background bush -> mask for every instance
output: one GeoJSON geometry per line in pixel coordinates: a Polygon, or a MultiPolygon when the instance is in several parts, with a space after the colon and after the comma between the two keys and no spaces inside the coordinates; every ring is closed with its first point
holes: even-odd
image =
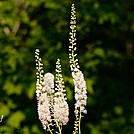
{"type": "MultiPolygon", "coordinates": [[[[73,83],[69,66],[68,52],[69,38],[69,32],[70,8],[72,1],[67,0],[63,1],[57,0],[2,0],[0,3],[0,116],[4,115],[3,121],[0,125],[0,133],[3,134],[43,134],[44,131],[38,118],[37,111],[35,91],[36,76],[34,52],[37,47],[41,50],[41,56],[43,60],[45,72],[50,72],[54,73],[56,59],[60,57],[62,66],[63,74],[67,91],[68,102],[70,106],[70,120],[68,126],[63,127],[63,134],[71,134],[73,129],[73,122],[74,116],[73,112],[74,108],[73,105],[74,101],[73,94],[73,83]]],[[[132,0],[120,0],[116,1],[112,0],[77,0],[75,3],[77,14],[77,36],[78,56],[81,68],[84,72],[87,83],[88,91],[88,106],[87,104],[88,113],[82,121],[82,134],[134,134],[134,83],[133,85],[134,74],[134,4],[132,0]]]]}

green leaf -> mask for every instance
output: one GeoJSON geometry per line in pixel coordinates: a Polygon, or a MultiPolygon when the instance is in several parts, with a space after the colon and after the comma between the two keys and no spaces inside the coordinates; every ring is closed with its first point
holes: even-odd
{"type": "Polygon", "coordinates": [[[21,122],[25,119],[25,115],[20,111],[18,111],[13,113],[9,116],[9,117],[7,121],[7,124],[10,126],[14,128],[19,128],[21,124],[21,122]]]}

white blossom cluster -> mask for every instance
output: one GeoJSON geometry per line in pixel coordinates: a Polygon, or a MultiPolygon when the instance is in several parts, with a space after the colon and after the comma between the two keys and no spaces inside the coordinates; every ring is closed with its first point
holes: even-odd
{"type": "Polygon", "coordinates": [[[37,71],[36,76],[37,74],[36,88],[37,104],[38,108],[37,109],[39,118],[42,124],[44,129],[46,129],[49,124],[50,123],[52,122],[50,110],[51,104],[50,102],[53,100],[51,100],[52,98],[52,94],[54,91],[54,78],[53,74],[49,73],[46,73],[44,76],[43,65],[41,59],[39,56],[39,49],[36,49],[35,53],[36,61],[36,67],[37,71]]]}
{"type": "Polygon", "coordinates": [[[49,103],[50,101],[48,97],[47,93],[45,93],[41,94],[41,95],[38,99],[38,105],[37,103],[38,109],[37,107],[38,113],[38,115],[44,129],[46,130],[46,129],[50,122],[50,125],[52,121],[50,111],[49,105],[51,105],[49,103]]]}
{"type": "Polygon", "coordinates": [[[38,87],[36,91],[38,91],[38,92],[41,91],[41,94],[40,97],[37,93],[38,107],[38,112],[39,118],[42,124],[44,129],[46,129],[47,125],[51,124],[52,121],[51,114],[50,110],[52,106],[51,107],[52,103],[53,96],[54,90],[54,78],[53,74],[49,73],[46,73],[44,76],[44,81],[42,83],[41,89],[39,90],[38,87]]]}
{"type": "Polygon", "coordinates": [[[35,53],[36,61],[37,77],[36,88],[37,104],[38,108],[37,109],[39,118],[45,130],[49,127],[48,126],[54,125],[58,122],[59,126],[66,125],[69,119],[68,117],[69,115],[69,109],[68,105],[66,101],[66,96],[64,82],[61,73],[61,68],[60,61],[58,58],[56,65],[56,76],[55,87],[54,84],[54,75],[50,73],[48,73],[44,74],[43,67],[43,65],[39,56],[39,49],[36,49],[35,53]]]}
{"type": "Polygon", "coordinates": [[[80,112],[86,114],[87,112],[85,108],[87,101],[87,94],[86,96],[87,92],[86,81],[85,82],[83,73],[78,69],[76,67],[72,73],[72,75],[75,87],[75,99],[76,101],[75,106],[75,110],[80,110],[80,112]]]}
{"type": "MultiPolygon", "coordinates": [[[[36,87],[37,107],[38,115],[44,129],[50,131],[51,134],[56,133],[61,134],[61,129],[62,125],[66,125],[68,123],[69,119],[69,107],[67,101],[65,88],[63,78],[61,73],[62,73],[60,61],[61,60],[57,59],[55,72],[56,70],[56,76],[54,80],[54,74],[48,73],[44,74],[43,67],[43,65],[40,57],[39,56],[39,49],[36,49],[35,53],[36,61],[36,67],[37,71],[36,75],[37,75],[36,87]],[[52,129],[54,128],[56,127],[56,130],[52,129]]],[[[69,42],[70,42],[69,48],[69,52],[70,66],[72,74],[74,85],[75,98],[76,102],[75,105],[75,111],[76,120],[74,123],[74,129],[73,134],[80,133],[80,128],[81,114],[86,114],[87,112],[86,108],[85,108],[87,101],[87,92],[86,81],[84,80],[84,76],[82,72],[80,69],[78,62],[76,50],[77,49],[76,44],[76,13],[75,8],[73,3],[71,7],[71,12],[70,29],[71,29],[69,42]]]]}
{"type": "Polygon", "coordinates": [[[72,4],[71,10],[71,14],[70,27],[71,31],[70,34],[69,32],[70,36],[69,42],[70,40],[69,52],[70,66],[72,73],[72,75],[75,87],[75,99],[76,101],[75,106],[75,110],[80,110],[80,112],[86,114],[87,112],[85,108],[87,99],[87,93],[86,89],[87,89],[86,85],[86,81],[84,80],[84,76],[82,72],[81,72],[79,68],[80,68],[78,64],[78,59],[75,57],[77,56],[76,51],[77,47],[76,49],[76,13],[75,9],[74,4],[72,4]]]}

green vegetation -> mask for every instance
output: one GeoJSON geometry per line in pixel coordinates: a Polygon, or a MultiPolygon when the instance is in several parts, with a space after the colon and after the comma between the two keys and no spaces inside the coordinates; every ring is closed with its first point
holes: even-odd
{"type": "MultiPolygon", "coordinates": [[[[70,120],[67,126],[63,127],[63,134],[71,134],[73,130],[74,113],[73,82],[69,65],[68,53],[69,37],[69,31],[70,9],[72,1],[67,0],[63,1],[57,0],[9,0],[2,0],[0,3],[0,117],[4,116],[0,125],[0,133],[3,134],[43,134],[44,131],[38,118],[37,112],[35,90],[36,76],[34,51],[38,47],[41,51],[41,56],[43,61],[45,73],[48,72],[54,73],[56,59],[60,57],[63,72],[62,72],[67,92],[67,96],[70,107],[70,120]]],[[[74,2],[77,12],[77,37],[78,57],[81,69],[85,75],[85,80],[87,81],[88,95],[87,115],[83,118],[81,124],[82,134],[134,134],[134,85],[133,83],[134,75],[134,6],[132,0],[120,0],[116,1],[112,0],[80,0],[74,2]]]]}

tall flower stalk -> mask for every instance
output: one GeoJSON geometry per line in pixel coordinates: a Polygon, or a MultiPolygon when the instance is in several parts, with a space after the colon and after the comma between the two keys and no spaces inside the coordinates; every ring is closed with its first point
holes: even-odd
{"type": "MultiPolygon", "coordinates": [[[[56,133],[57,134],[62,134],[62,126],[67,124],[69,120],[69,107],[67,102],[66,93],[66,92],[62,75],[61,65],[60,63],[60,59],[57,59],[55,72],[56,70],[56,75],[55,79],[53,73],[44,73],[42,61],[39,55],[39,49],[36,49],[35,53],[36,61],[36,67],[37,71],[36,76],[37,74],[36,88],[37,108],[39,120],[41,121],[44,130],[48,131],[52,134],[56,133]]],[[[77,56],[76,49],[77,49],[76,44],[76,13],[75,9],[74,4],[72,4],[71,9],[70,30],[71,28],[70,37],[69,54],[70,66],[72,74],[74,84],[75,100],[75,109],[74,111],[76,119],[74,123],[74,129],[73,134],[81,134],[81,127],[80,129],[81,123],[81,119],[83,115],[87,113],[86,108],[85,109],[87,99],[86,82],[84,79],[84,76],[82,72],[78,63],[78,59],[75,57],[77,56]]]]}
{"type": "Polygon", "coordinates": [[[53,101],[54,85],[54,78],[53,74],[49,73],[44,74],[43,66],[42,61],[39,55],[39,49],[36,49],[35,53],[36,61],[36,67],[37,71],[36,76],[37,74],[36,89],[37,106],[38,115],[43,127],[43,129],[47,130],[48,129],[51,133],[50,126],[52,123],[51,109],[53,108],[52,105],[53,101]]]}
{"type": "Polygon", "coordinates": [[[58,130],[62,130],[62,125],[66,125],[69,120],[69,108],[66,100],[67,100],[66,96],[66,92],[65,88],[64,83],[61,72],[62,72],[60,63],[60,59],[57,59],[56,66],[56,74],[55,87],[54,102],[54,117],[55,117],[57,122],[56,123],[58,122],[59,126],[57,127],[61,128],[58,130]]]}
{"type": "Polygon", "coordinates": [[[52,134],[55,133],[62,134],[62,125],[66,125],[68,123],[69,119],[69,108],[67,103],[66,92],[63,79],[62,77],[61,70],[60,60],[58,59],[57,58],[56,67],[56,79],[54,83],[54,75],[50,73],[48,73],[44,74],[42,61],[40,57],[39,56],[39,49],[36,49],[35,53],[36,61],[37,76],[36,87],[37,108],[39,118],[42,124],[44,130],[48,131],[52,134]]]}
{"type": "Polygon", "coordinates": [[[87,92],[86,89],[87,89],[86,85],[86,81],[84,80],[84,76],[81,70],[80,71],[80,67],[78,63],[78,59],[75,57],[77,56],[76,49],[77,49],[76,44],[76,13],[75,9],[74,4],[72,4],[71,9],[71,13],[70,26],[71,32],[69,33],[70,35],[69,43],[70,41],[69,50],[70,67],[71,69],[72,75],[75,88],[74,91],[75,89],[75,101],[76,99],[75,108],[75,113],[76,119],[74,123],[74,129],[73,134],[77,134],[77,133],[81,134],[80,123],[81,123],[81,119],[82,115],[87,113],[86,109],[85,109],[87,98],[87,94],[86,96],[87,92]]]}

